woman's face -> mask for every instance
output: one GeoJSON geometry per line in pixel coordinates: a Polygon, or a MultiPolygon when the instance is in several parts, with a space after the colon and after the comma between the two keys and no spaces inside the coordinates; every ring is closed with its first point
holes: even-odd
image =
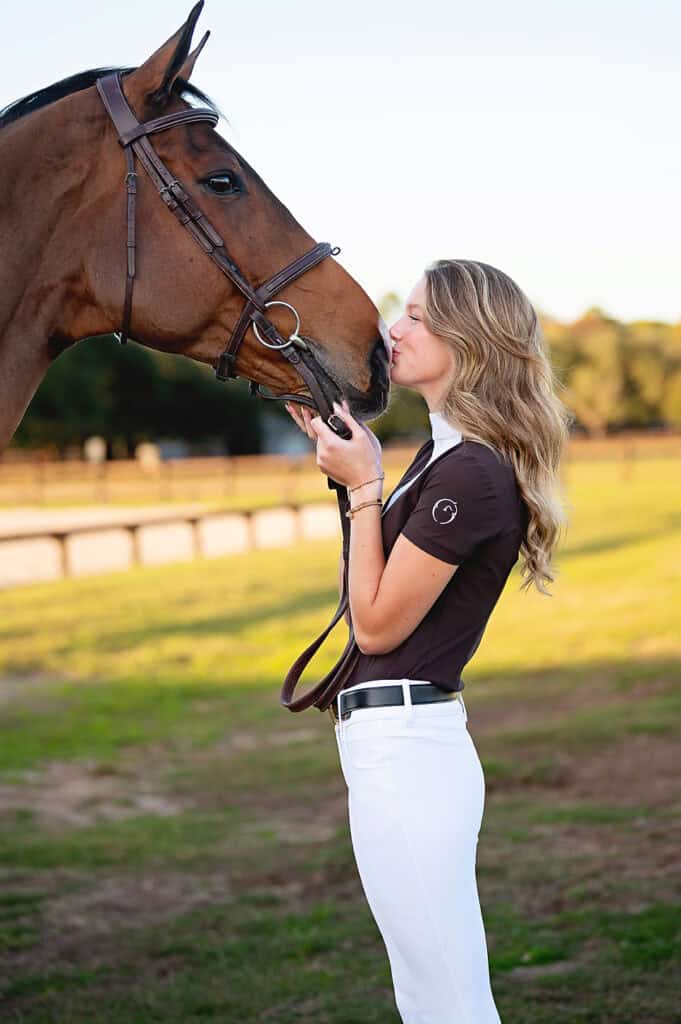
{"type": "Polygon", "coordinates": [[[388,329],[393,345],[393,361],[391,367],[391,382],[414,389],[424,396],[432,412],[448,389],[453,368],[453,353],[444,341],[428,331],[423,320],[426,295],[426,282],[423,276],[412,289],[406,301],[404,314],[388,329]]]}

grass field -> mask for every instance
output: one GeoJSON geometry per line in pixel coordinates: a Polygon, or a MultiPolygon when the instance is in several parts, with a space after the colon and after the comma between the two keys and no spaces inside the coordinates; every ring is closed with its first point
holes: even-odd
{"type": "MultiPolygon", "coordinates": [[[[283,676],[294,657],[325,625],[336,602],[337,545],[326,543],[30,587],[0,594],[0,900],[1,1020],[31,1024],[194,1024],[200,1022],[298,1024],[397,1024],[385,949],[363,896],[350,845],[345,790],[329,716],[313,709],[293,716],[277,702],[283,676]]],[[[556,561],[554,597],[520,593],[516,566],[475,658],[464,674],[468,724],[485,769],[487,797],[478,850],[478,883],[488,939],[494,993],[504,1024],[665,1024],[681,1021],[681,778],[681,469],[675,461],[650,459],[625,483],[615,463],[580,463],[570,470],[570,524],[556,561]]],[[[311,681],[327,671],[344,643],[341,629],[306,678],[311,681]]]]}

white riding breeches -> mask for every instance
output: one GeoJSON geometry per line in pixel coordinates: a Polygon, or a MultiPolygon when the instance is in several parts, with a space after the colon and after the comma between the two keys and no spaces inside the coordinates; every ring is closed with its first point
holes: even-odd
{"type": "Polygon", "coordinates": [[[389,679],[356,684],[342,693],[370,686],[402,684],[405,705],[359,708],[334,725],[342,770],[348,790],[349,825],[354,854],[363,890],[387,951],[397,1008],[404,1024],[501,1024],[491,989],[486,939],[477,889],[476,856],[485,798],[484,772],[467,725],[467,713],[462,695],[440,702],[411,705],[409,685],[427,680],[389,679]]]}

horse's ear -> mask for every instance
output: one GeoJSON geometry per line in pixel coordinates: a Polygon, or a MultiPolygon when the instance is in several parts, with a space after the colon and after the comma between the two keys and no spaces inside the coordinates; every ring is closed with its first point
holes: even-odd
{"type": "Polygon", "coordinates": [[[188,82],[197,59],[209,37],[210,31],[207,30],[198,45],[188,57],[180,69],[178,76],[188,82]]]}
{"type": "Polygon", "coordinates": [[[169,99],[175,79],[180,75],[187,80],[195,61],[208,36],[207,32],[193,54],[189,54],[193,32],[205,0],[199,0],[192,9],[185,23],[139,67],[123,80],[130,84],[133,99],[137,98],[141,106],[147,103],[161,109],[169,99]]]}

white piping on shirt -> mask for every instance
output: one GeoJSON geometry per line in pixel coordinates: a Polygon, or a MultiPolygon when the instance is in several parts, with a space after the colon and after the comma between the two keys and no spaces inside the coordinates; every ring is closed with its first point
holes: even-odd
{"type": "Polygon", "coordinates": [[[433,450],[427,463],[415,476],[397,489],[383,507],[381,515],[385,514],[388,508],[417,480],[433,461],[449,449],[459,443],[463,437],[462,433],[451,425],[438,412],[430,412],[429,416],[431,427],[431,437],[434,443],[433,450]]]}

